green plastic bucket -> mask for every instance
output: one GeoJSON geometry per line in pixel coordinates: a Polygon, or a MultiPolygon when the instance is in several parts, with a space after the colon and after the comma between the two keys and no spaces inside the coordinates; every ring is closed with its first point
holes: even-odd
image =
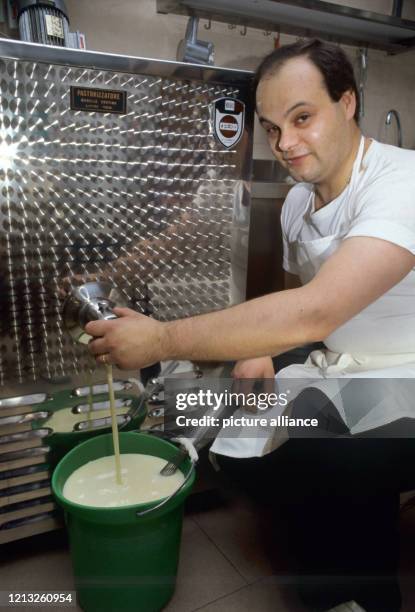
{"type": "MultiPolygon", "coordinates": [[[[87,612],[151,612],[160,610],[173,595],[176,579],[181,536],[184,502],[194,483],[195,473],[189,458],[179,467],[185,476],[191,475],[181,490],[163,505],[156,501],[149,503],[113,508],[99,508],[73,503],[63,497],[62,491],[67,478],[77,469],[89,461],[113,454],[112,435],[108,434],[96,437],[80,444],[69,452],[57,465],[52,478],[52,488],[58,502],[65,509],[65,518],[69,534],[72,562],[79,605],[87,612]]],[[[160,457],[168,461],[177,454],[177,447],[167,441],[148,434],[130,432],[126,433],[120,432],[120,453],[140,453],[160,457]]]]}

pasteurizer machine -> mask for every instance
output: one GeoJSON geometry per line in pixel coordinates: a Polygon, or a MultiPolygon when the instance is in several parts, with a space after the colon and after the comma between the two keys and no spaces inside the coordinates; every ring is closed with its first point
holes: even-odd
{"type": "MultiPolygon", "coordinates": [[[[78,285],[100,286],[99,298],[108,299],[112,290],[133,308],[163,321],[222,308],[245,299],[250,198],[249,184],[251,167],[253,112],[250,72],[82,51],[0,39],[1,108],[0,115],[0,544],[53,529],[62,524],[51,495],[50,474],[57,460],[74,445],[88,437],[109,430],[108,395],[104,368],[97,368],[85,347],[75,342],[66,328],[63,313],[65,296],[78,285]]],[[[163,373],[149,381],[151,393],[144,394],[141,373],[114,371],[118,423],[126,429],[153,428],[163,407],[163,373]]]]}

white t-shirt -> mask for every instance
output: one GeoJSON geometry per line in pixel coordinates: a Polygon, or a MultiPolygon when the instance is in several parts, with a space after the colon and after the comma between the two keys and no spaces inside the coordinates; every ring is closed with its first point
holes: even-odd
{"type": "MultiPolygon", "coordinates": [[[[415,418],[414,386],[415,376],[415,267],[404,279],[370,305],[337,329],[324,340],[327,349],[313,351],[304,364],[294,364],[279,371],[276,376],[279,392],[289,391],[292,401],[303,388],[318,387],[334,404],[353,434],[379,427],[405,417],[415,418]]],[[[291,189],[282,208],[283,266],[286,271],[299,276],[303,284],[310,281],[343,240],[353,236],[365,236],[378,238],[397,244],[415,254],[415,153],[373,141],[365,154],[352,194],[348,188],[334,200],[315,212],[311,184],[299,183],[291,189]],[[315,257],[306,264],[300,257],[301,242],[316,242],[315,257]],[[319,249],[322,239],[327,247],[319,249]]],[[[283,427],[262,426],[257,428],[257,435],[248,437],[244,429],[223,430],[212,447],[212,452],[237,457],[262,456],[287,440],[283,427]]],[[[268,413],[269,418],[281,415],[285,410],[277,406],[268,413]]]]}
{"type": "MultiPolygon", "coordinates": [[[[372,141],[364,157],[353,197],[346,199],[346,190],[334,200],[315,212],[313,198],[309,201],[312,186],[302,182],[290,190],[282,210],[282,226],[284,253],[283,266],[286,271],[300,276],[303,283],[308,282],[318,270],[318,264],[314,270],[300,268],[296,259],[296,241],[313,241],[329,236],[345,239],[354,236],[365,236],[383,239],[396,244],[415,254],[415,152],[372,141]],[[310,209],[306,211],[308,202],[310,209]]],[[[402,281],[332,333],[323,341],[329,350],[339,354],[346,353],[356,356],[377,355],[413,355],[415,361],[415,267],[402,281]]]]}

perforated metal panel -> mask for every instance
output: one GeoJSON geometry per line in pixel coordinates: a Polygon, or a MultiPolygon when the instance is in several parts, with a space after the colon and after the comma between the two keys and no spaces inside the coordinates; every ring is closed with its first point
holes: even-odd
{"type": "MultiPolygon", "coordinates": [[[[75,284],[93,277],[111,281],[127,296],[133,308],[165,320],[225,307],[230,303],[231,281],[247,267],[243,250],[249,215],[240,180],[251,149],[250,137],[246,135],[234,149],[224,149],[210,132],[209,103],[221,96],[239,97],[248,104],[248,128],[251,120],[246,88],[226,83],[218,70],[210,78],[199,67],[200,79],[189,69],[189,78],[174,76],[176,64],[170,64],[172,77],[160,76],[160,62],[138,61],[138,70],[132,70],[131,58],[116,58],[117,70],[63,64],[75,58],[80,64],[79,53],[51,50],[59,60],[53,61],[4,57],[0,61],[1,106],[0,111],[0,385],[50,379],[89,368],[92,364],[84,347],[76,347],[61,325],[62,287],[69,284],[62,279],[75,277],[75,284]],[[70,86],[86,86],[127,92],[127,113],[122,115],[70,110],[70,86]],[[240,270],[231,273],[236,260],[240,270]]],[[[99,54],[84,54],[82,62],[95,58],[94,65],[107,64],[99,54]]]]}

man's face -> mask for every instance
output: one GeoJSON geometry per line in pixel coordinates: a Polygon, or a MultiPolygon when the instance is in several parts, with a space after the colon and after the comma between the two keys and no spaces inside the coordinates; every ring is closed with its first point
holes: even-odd
{"type": "Polygon", "coordinates": [[[318,184],[331,177],[339,169],[345,157],[345,148],[354,111],[354,96],[349,92],[345,92],[339,102],[333,102],[325,86],[322,74],[307,57],[289,59],[275,75],[265,76],[260,82],[257,89],[257,110],[260,121],[267,133],[269,143],[274,155],[295,180],[318,184]]]}

